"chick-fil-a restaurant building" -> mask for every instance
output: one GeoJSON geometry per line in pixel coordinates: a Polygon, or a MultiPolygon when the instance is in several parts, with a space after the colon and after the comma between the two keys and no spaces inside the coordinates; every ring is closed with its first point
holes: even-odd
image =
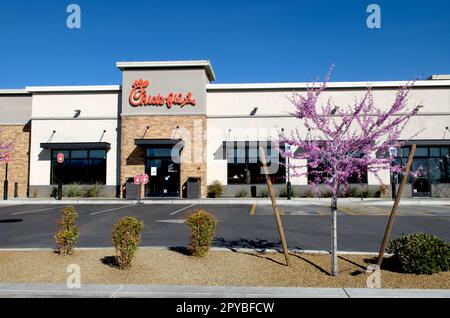
{"type": "MultiPolygon", "coordinates": [[[[0,90],[0,138],[13,144],[8,163],[8,195],[20,197],[51,197],[60,179],[67,194],[75,188],[94,185],[101,190],[90,194],[108,197],[127,197],[127,188],[136,174],[147,174],[150,178],[142,191],[145,197],[161,197],[182,198],[189,195],[189,185],[196,186],[198,196],[207,197],[209,185],[218,180],[224,187],[223,197],[248,196],[264,196],[264,180],[257,148],[261,146],[265,149],[270,165],[271,179],[277,191],[283,191],[288,180],[292,183],[295,194],[302,196],[308,193],[308,177],[291,177],[280,152],[283,146],[274,142],[280,133],[297,130],[300,135],[312,134],[292,114],[294,107],[287,98],[293,93],[306,92],[307,83],[257,83],[215,84],[215,74],[210,62],[202,61],[118,62],[116,66],[122,74],[122,82],[118,85],[92,86],[44,86],[0,90]],[[58,153],[63,155],[64,161],[59,164],[58,153]]],[[[423,173],[409,180],[405,196],[450,197],[450,130],[450,75],[434,75],[425,80],[416,81],[410,96],[410,103],[423,105],[420,114],[409,122],[403,133],[405,139],[420,131],[413,141],[418,146],[412,168],[421,166],[423,173]]],[[[377,81],[373,82],[330,82],[324,94],[338,105],[352,104],[356,98],[362,97],[370,84],[373,90],[375,102],[388,105],[393,101],[396,91],[406,81],[377,81]]],[[[376,191],[382,182],[369,173],[365,177],[365,187],[376,191]]],[[[401,162],[408,156],[408,143],[398,153],[397,160],[401,162]]],[[[386,170],[381,181],[388,186],[391,181],[390,172],[386,170]]],[[[0,163],[0,181],[5,178],[5,163],[0,163]]]]}

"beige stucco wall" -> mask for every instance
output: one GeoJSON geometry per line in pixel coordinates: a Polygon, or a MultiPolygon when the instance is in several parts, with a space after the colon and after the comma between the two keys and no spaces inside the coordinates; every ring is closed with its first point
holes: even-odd
{"type": "MultiPolygon", "coordinates": [[[[227,185],[227,161],[215,156],[216,151],[221,147],[223,141],[266,140],[276,140],[280,131],[283,127],[286,135],[292,131],[298,131],[301,137],[306,137],[308,132],[301,121],[290,115],[294,110],[294,106],[289,102],[288,97],[294,93],[294,89],[234,89],[218,90],[214,88],[208,90],[207,98],[208,136],[207,156],[208,162],[208,183],[218,180],[227,185]],[[249,115],[255,107],[259,108],[254,116],[249,115]]],[[[432,87],[419,87],[412,88],[408,101],[409,107],[422,106],[418,115],[409,122],[402,134],[401,139],[409,139],[413,136],[417,139],[442,139],[446,128],[450,122],[450,86],[432,87]]],[[[325,104],[329,98],[337,105],[342,106],[353,105],[355,101],[362,98],[367,91],[366,88],[334,88],[325,91],[318,101],[318,105],[325,104]]],[[[397,89],[393,88],[373,88],[374,103],[379,107],[386,109],[394,102],[397,89]]],[[[383,171],[380,176],[384,184],[389,184],[389,171],[383,171]]],[[[291,183],[300,185],[307,184],[306,178],[294,178],[291,183]]],[[[379,180],[369,173],[368,183],[373,185],[380,184],[379,180]]],[[[298,94],[305,94],[305,89],[297,89],[298,94]]],[[[312,139],[317,132],[312,132],[312,139]]],[[[450,138],[448,131],[446,138],[450,138]]]]}

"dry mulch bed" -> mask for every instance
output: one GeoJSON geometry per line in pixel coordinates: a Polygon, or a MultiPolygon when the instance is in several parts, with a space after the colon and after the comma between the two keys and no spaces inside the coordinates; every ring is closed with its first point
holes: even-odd
{"type": "MultiPolygon", "coordinates": [[[[316,254],[291,254],[291,267],[285,267],[283,254],[277,253],[236,252],[228,251],[212,251],[204,258],[200,259],[187,255],[181,250],[139,249],[131,269],[126,271],[120,270],[114,267],[114,249],[99,249],[97,250],[76,250],[74,255],[64,257],[49,251],[0,251],[0,283],[54,283],[65,284],[68,276],[66,269],[69,264],[78,264],[81,269],[81,282],[85,284],[91,283],[110,284],[194,285],[250,286],[333,287],[349,287],[366,288],[367,273],[356,273],[364,270],[373,256],[355,255],[339,255],[339,277],[330,277],[330,255],[316,254]]],[[[381,273],[382,288],[450,289],[450,272],[426,275],[403,274],[384,268],[381,273]]]]}

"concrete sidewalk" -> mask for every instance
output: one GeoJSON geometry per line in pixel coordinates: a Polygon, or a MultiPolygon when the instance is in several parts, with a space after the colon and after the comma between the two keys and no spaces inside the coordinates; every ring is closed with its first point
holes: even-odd
{"type": "Polygon", "coordinates": [[[5,298],[53,297],[114,298],[132,297],[137,298],[450,298],[450,290],[388,289],[350,288],[321,288],[251,287],[207,286],[164,286],[142,285],[98,285],[90,284],[82,285],[80,289],[69,289],[65,285],[49,284],[10,284],[0,283],[0,297],[5,298]]]}
{"type": "MultiPolygon", "coordinates": [[[[0,201],[0,206],[13,205],[50,204],[126,204],[137,204],[138,200],[132,200],[113,198],[79,198],[72,199],[66,198],[60,201],[53,199],[19,198],[0,201]]],[[[271,205],[270,199],[266,198],[218,198],[216,199],[145,199],[140,202],[143,204],[166,204],[170,205],[174,204],[187,205],[191,204],[212,205],[229,205],[244,204],[271,205]]],[[[291,206],[313,205],[326,206],[330,206],[330,198],[293,198],[291,201],[284,198],[277,198],[278,205],[291,206]]],[[[367,205],[392,206],[394,202],[390,199],[370,198],[363,199],[357,198],[339,198],[339,204],[352,205],[367,205]]],[[[446,205],[450,205],[450,199],[442,198],[403,198],[399,204],[403,206],[430,205],[437,206],[446,205]]]]}

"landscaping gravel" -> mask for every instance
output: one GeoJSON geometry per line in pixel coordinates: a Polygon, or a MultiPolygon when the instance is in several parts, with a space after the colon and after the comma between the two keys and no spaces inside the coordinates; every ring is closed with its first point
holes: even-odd
{"type": "MultiPolygon", "coordinates": [[[[65,284],[68,276],[66,269],[69,264],[78,264],[81,269],[81,283],[112,284],[191,285],[253,286],[330,287],[366,287],[367,273],[361,273],[367,265],[368,258],[373,260],[373,256],[355,255],[339,255],[339,277],[330,277],[330,256],[321,254],[290,254],[291,267],[284,266],[284,254],[276,253],[236,252],[228,251],[212,251],[204,258],[199,259],[185,254],[183,250],[178,251],[159,249],[139,249],[131,269],[126,271],[115,268],[104,258],[115,254],[113,249],[99,249],[97,250],[76,250],[74,256],[61,256],[51,251],[0,251],[0,283],[56,283],[65,284]]],[[[381,270],[381,284],[383,288],[405,288],[450,289],[450,272],[426,275],[403,274],[387,270],[381,270]]]]}

